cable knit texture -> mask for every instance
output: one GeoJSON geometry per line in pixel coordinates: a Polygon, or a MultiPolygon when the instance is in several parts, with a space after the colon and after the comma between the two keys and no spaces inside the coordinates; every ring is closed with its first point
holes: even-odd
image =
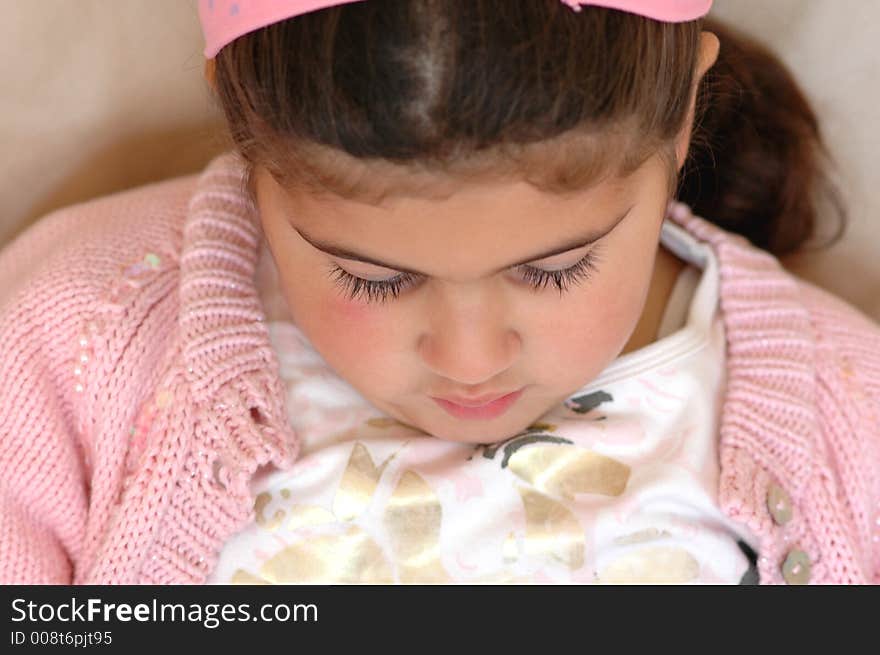
{"type": "MultiPolygon", "coordinates": [[[[63,209],[44,217],[0,254],[0,583],[172,584],[204,582],[226,540],[254,519],[250,477],[262,465],[291,466],[298,453],[297,438],[288,424],[276,356],[271,348],[254,277],[262,234],[255,208],[242,191],[243,161],[231,151],[213,160],[201,174],[154,184],[63,209]]],[[[723,512],[759,536],[758,569],[761,583],[792,583],[791,554],[806,555],[810,583],[880,583],[880,326],[850,305],[784,270],[774,257],[675,204],[669,216],[717,254],[720,273],[720,302],[727,338],[727,383],[721,418],[719,503],[723,512]],[[783,489],[791,503],[791,519],[779,520],[767,501],[773,490],[783,489]]]]}

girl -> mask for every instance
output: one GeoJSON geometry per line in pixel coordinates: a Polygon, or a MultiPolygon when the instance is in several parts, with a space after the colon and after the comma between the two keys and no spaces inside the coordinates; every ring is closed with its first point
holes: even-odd
{"type": "Polygon", "coordinates": [[[816,190],[828,186],[819,162],[824,150],[814,115],[791,77],[772,55],[744,37],[706,19],[711,0],[522,1],[480,0],[254,1],[202,0],[199,9],[207,41],[207,77],[227,118],[234,147],[196,176],[167,181],[53,213],[18,239],[0,256],[0,381],[0,581],[33,583],[542,582],[876,583],[880,580],[880,331],[867,316],[784,270],[776,256],[802,248],[814,232],[816,190]]]}

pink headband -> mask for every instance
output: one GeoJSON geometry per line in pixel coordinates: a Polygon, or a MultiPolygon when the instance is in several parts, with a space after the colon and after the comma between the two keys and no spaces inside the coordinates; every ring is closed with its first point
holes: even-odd
{"type": "MultiPolygon", "coordinates": [[[[199,0],[199,13],[206,44],[204,54],[206,58],[213,58],[221,48],[240,36],[294,16],[324,8],[364,0],[199,0]]],[[[581,10],[580,5],[595,5],[636,14],[664,22],[682,22],[696,19],[708,14],[713,0],[560,0],[577,12],[581,10]]]]}

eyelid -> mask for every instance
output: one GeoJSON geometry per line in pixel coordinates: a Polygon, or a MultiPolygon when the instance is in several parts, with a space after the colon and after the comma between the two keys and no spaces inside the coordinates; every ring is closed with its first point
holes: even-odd
{"type": "MultiPolygon", "coordinates": [[[[587,245],[548,257],[525,264],[519,265],[521,266],[535,268],[542,268],[554,260],[558,260],[563,257],[566,260],[571,257],[572,253],[580,253],[578,256],[578,260],[584,256],[588,250],[592,248],[595,244],[587,244],[587,245]]],[[[566,264],[556,264],[556,267],[548,270],[561,270],[570,267],[571,263],[566,264]]]]}
{"type": "MultiPolygon", "coordinates": [[[[513,266],[509,270],[513,271],[523,268],[543,269],[542,265],[547,266],[549,262],[563,258],[569,258],[573,253],[584,251],[583,254],[579,255],[578,260],[583,257],[586,252],[596,244],[593,243],[561,253],[530,262],[513,266]]],[[[371,267],[373,269],[380,269],[389,273],[389,277],[376,279],[371,281],[379,282],[388,281],[398,277],[404,276],[410,274],[395,269],[349,259],[342,257],[336,257],[340,260],[349,264],[349,265],[371,267]]],[[[553,268],[545,269],[551,272],[568,268],[573,264],[558,264],[553,268]]]]}
{"type": "Polygon", "coordinates": [[[398,270],[377,265],[341,257],[335,257],[348,266],[361,267],[368,267],[372,269],[377,269],[388,272],[388,277],[371,280],[377,282],[383,282],[401,276],[408,274],[398,270]]]}

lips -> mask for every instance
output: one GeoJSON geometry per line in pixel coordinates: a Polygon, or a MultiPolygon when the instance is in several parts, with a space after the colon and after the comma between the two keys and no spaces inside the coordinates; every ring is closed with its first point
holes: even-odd
{"type": "Polygon", "coordinates": [[[489,394],[472,399],[453,397],[440,397],[436,399],[443,400],[465,407],[479,407],[488,404],[514,392],[512,391],[508,392],[489,394]]]}
{"type": "Polygon", "coordinates": [[[477,406],[470,406],[440,398],[432,397],[433,400],[452,416],[462,419],[479,419],[483,420],[495,418],[506,412],[522,395],[524,387],[514,392],[501,396],[477,406]]]}

